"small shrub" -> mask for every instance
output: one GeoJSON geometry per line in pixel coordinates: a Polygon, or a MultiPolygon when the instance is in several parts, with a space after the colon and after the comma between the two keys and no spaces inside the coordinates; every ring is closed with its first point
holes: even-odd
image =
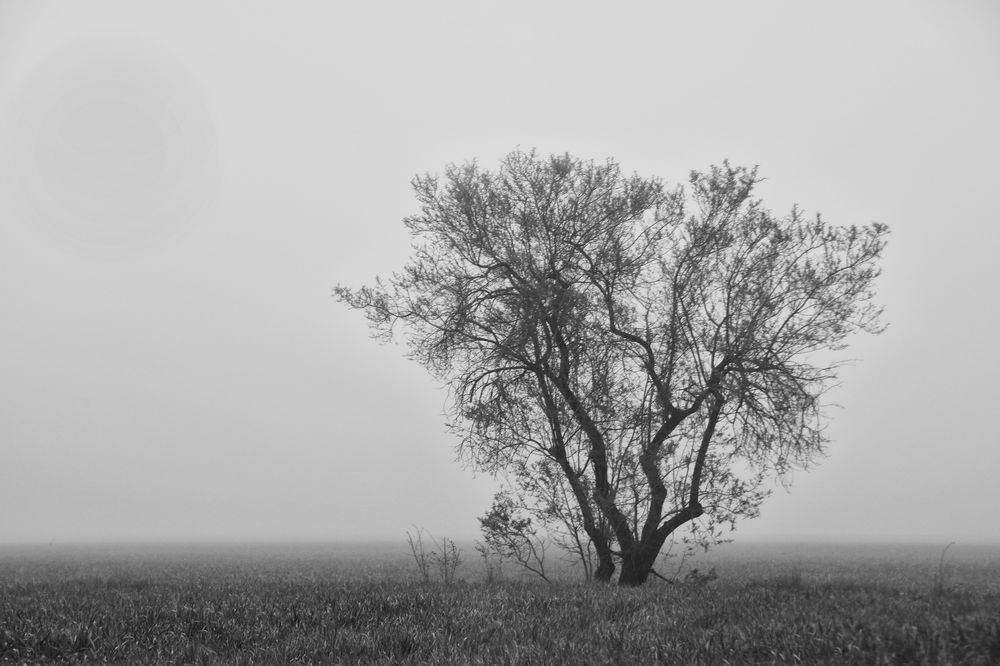
{"type": "Polygon", "coordinates": [[[432,568],[437,570],[442,581],[447,584],[455,583],[457,570],[462,561],[460,549],[451,538],[443,537],[440,543],[427,531],[423,528],[415,527],[416,533],[407,532],[407,537],[413,558],[418,570],[421,580],[425,583],[430,583],[432,568]],[[425,548],[424,541],[425,534],[433,545],[434,549],[429,551],[425,548]]]}
{"type": "Polygon", "coordinates": [[[499,582],[503,577],[503,556],[493,548],[482,542],[476,542],[476,549],[480,556],[485,574],[485,580],[487,584],[493,584],[499,582]]]}
{"type": "Polygon", "coordinates": [[[454,541],[444,536],[439,546],[436,541],[435,544],[441,550],[432,552],[431,556],[434,561],[439,572],[442,581],[446,584],[451,584],[455,582],[456,576],[456,572],[461,562],[461,551],[456,545],[454,541]]]}
{"type": "Polygon", "coordinates": [[[415,527],[416,531],[415,535],[407,531],[407,538],[417,569],[422,581],[426,583],[430,583],[430,554],[425,551],[423,540],[424,529],[415,527]]]}
{"type": "Polygon", "coordinates": [[[703,586],[717,579],[718,577],[715,567],[713,567],[707,571],[702,571],[697,568],[692,569],[684,576],[684,583],[688,585],[703,586]]]}

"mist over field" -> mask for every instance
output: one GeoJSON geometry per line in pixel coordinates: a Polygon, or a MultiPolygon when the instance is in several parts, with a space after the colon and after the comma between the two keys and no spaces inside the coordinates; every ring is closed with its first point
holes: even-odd
{"type": "MultiPolygon", "coordinates": [[[[942,552],[948,544],[910,543],[874,543],[768,542],[740,541],[682,558],[679,549],[663,555],[660,566],[667,574],[714,567],[723,579],[777,576],[802,577],[809,581],[864,580],[881,584],[904,583],[915,586],[933,586],[940,569],[952,578],[951,585],[972,586],[981,591],[995,590],[1000,583],[994,574],[1000,563],[1000,546],[976,544],[955,544],[949,547],[942,564],[942,552]]],[[[271,569],[273,573],[284,571],[346,579],[377,578],[404,581],[420,577],[406,540],[376,540],[333,543],[207,543],[114,543],[59,545],[6,545],[0,548],[0,558],[7,573],[13,568],[30,569],[31,563],[59,563],[77,576],[99,575],[103,568],[138,573],[151,565],[172,563],[175,567],[240,565],[271,569]]],[[[467,583],[477,583],[486,575],[472,541],[458,541],[462,561],[459,567],[459,577],[467,583]]],[[[552,557],[563,582],[574,582],[581,572],[570,560],[552,557]]],[[[505,575],[512,580],[538,582],[537,576],[512,566],[505,575]]]]}

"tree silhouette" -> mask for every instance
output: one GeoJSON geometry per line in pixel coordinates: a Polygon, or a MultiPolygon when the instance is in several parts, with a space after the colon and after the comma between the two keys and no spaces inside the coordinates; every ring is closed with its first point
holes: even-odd
{"type": "Polygon", "coordinates": [[[615,161],[598,163],[518,151],[507,156],[495,173],[471,164],[449,166],[442,177],[424,175],[412,181],[421,212],[404,220],[415,245],[408,263],[388,280],[355,290],[337,286],[336,293],[345,304],[365,311],[377,335],[388,337],[403,323],[410,355],[450,388],[451,425],[461,435],[460,454],[483,470],[519,475],[566,503],[597,553],[596,580],[609,580],[620,563],[620,585],[644,583],[666,539],[696,518],[716,525],[755,515],[765,495],[764,479],[810,461],[824,448],[821,396],[836,378],[837,362],[824,361],[855,331],[881,331],[873,287],[888,228],[883,225],[833,227],[796,209],[779,219],[752,196],[758,172],[725,164],[690,174],[690,188],[665,189],[660,180],[623,175],[615,161]]]}

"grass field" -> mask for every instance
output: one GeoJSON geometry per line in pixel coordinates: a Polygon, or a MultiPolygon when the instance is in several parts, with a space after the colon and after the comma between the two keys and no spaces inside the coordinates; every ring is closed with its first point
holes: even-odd
{"type": "Polygon", "coordinates": [[[939,573],[940,546],[728,545],[687,565],[717,570],[716,580],[669,585],[657,580],[641,589],[586,585],[566,580],[553,585],[519,578],[508,565],[504,581],[487,584],[469,546],[456,584],[420,583],[404,543],[294,546],[153,546],[0,547],[0,662],[101,661],[120,663],[570,663],[864,663],[1000,663],[1000,548],[955,545],[939,573]]]}

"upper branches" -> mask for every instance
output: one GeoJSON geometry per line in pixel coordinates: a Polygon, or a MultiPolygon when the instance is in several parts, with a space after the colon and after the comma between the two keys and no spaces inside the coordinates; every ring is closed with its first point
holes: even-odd
{"type": "Polygon", "coordinates": [[[728,470],[733,459],[776,468],[809,458],[822,446],[819,397],[835,376],[836,365],[817,364],[814,352],[840,348],[854,331],[880,331],[874,285],[887,231],[886,226],[832,227],[818,217],[807,219],[797,208],[778,218],[753,197],[758,172],[725,164],[692,174],[687,189],[666,190],[660,180],[624,175],[615,162],[584,162],[566,155],[543,158],[532,152],[514,152],[493,172],[472,164],[449,166],[441,177],[426,175],[412,181],[421,212],[406,219],[415,250],[406,266],[387,281],[357,290],[337,287],[342,302],[365,311],[378,333],[389,336],[397,323],[404,323],[411,355],[451,387],[453,414],[471,458],[493,470],[538,457],[558,464],[579,502],[595,502],[621,545],[722,502],[728,491],[744,500],[726,505],[753,511],[753,489],[728,470]],[[626,494],[642,504],[645,514],[621,505],[626,494]]]}

